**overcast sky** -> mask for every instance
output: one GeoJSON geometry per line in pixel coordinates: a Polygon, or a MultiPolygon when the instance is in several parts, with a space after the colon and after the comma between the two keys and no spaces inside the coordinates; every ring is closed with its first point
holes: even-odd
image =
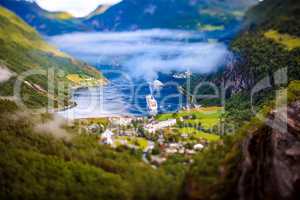
{"type": "Polygon", "coordinates": [[[99,5],[103,4],[107,4],[112,5],[120,2],[122,0],[36,0],[36,1],[42,8],[47,10],[50,11],[66,11],[76,17],[83,17],[87,15],[97,8],[99,5]]]}

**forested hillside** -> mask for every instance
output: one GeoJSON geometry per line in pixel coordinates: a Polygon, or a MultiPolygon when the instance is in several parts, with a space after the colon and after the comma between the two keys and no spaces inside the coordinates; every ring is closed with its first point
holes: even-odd
{"type": "MultiPolygon", "coordinates": [[[[287,86],[288,82],[294,80],[299,80],[300,74],[300,39],[297,29],[299,29],[299,1],[290,0],[288,1],[275,1],[265,0],[253,8],[248,11],[245,17],[244,28],[231,43],[231,49],[235,55],[234,59],[229,60],[227,65],[214,74],[194,76],[192,82],[192,89],[201,81],[206,80],[213,81],[219,85],[223,82],[232,82],[231,86],[227,91],[226,110],[229,111],[227,117],[230,122],[234,121],[238,123],[242,123],[248,120],[252,117],[250,107],[250,93],[254,86],[267,77],[269,77],[269,86],[254,95],[254,105],[261,107],[264,103],[269,101],[275,97],[274,90],[283,85],[287,86]],[[279,83],[275,83],[275,75],[278,70],[286,70],[286,76],[288,80],[285,84],[279,83]]],[[[220,104],[219,100],[210,100],[202,100],[201,103],[206,104],[220,104]]],[[[202,93],[208,93],[212,91],[208,88],[203,88],[202,93]]]]}
{"type": "MultiPolygon", "coordinates": [[[[266,0],[249,11],[246,17],[247,18],[245,29],[232,43],[232,49],[239,57],[234,66],[234,67],[225,72],[225,80],[233,80],[236,84],[235,91],[243,91],[232,98],[237,101],[246,96],[246,99],[249,99],[250,91],[257,83],[268,76],[269,78],[269,87],[256,94],[256,98],[255,102],[260,105],[269,100],[275,97],[273,91],[280,86],[286,85],[291,81],[300,79],[300,50],[299,23],[299,14],[300,2],[292,0],[284,1],[274,1],[266,0]],[[280,81],[275,75],[278,70],[286,70],[287,83],[275,83],[280,81]],[[273,13],[278,13],[275,17],[273,13]]],[[[245,105],[249,111],[249,100],[245,105]]]]}
{"type": "Polygon", "coordinates": [[[13,102],[5,100],[0,100],[0,151],[1,155],[0,162],[0,199],[21,199],[26,200],[33,199],[103,199],[128,200],[133,199],[140,200],[147,199],[151,200],[156,199],[176,199],[181,189],[181,185],[184,171],[184,167],[174,164],[166,165],[160,169],[154,169],[150,166],[144,163],[140,159],[142,152],[124,148],[112,149],[107,146],[100,145],[97,141],[97,136],[85,134],[78,135],[78,124],[68,125],[62,121],[55,129],[52,122],[53,116],[48,114],[38,115],[33,115],[27,112],[22,112],[13,102]],[[172,172],[179,171],[174,174],[172,172]]]}
{"type": "Polygon", "coordinates": [[[133,30],[138,29],[161,28],[183,29],[187,29],[207,31],[227,31],[236,28],[246,9],[255,3],[255,1],[251,0],[219,1],[221,0],[194,0],[196,1],[180,0],[171,1],[169,0],[125,0],[120,3],[109,8],[105,13],[93,16],[84,22],[89,24],[98,30],[133,30]]]}
{"type": "MultiPolygon", "coordinates": [[[[2,68],[7,68],[13,74],[8,81],[0,84],[0,95],[5,96],[13,96],[13,85],[17,76],[28,70],[47,70],[49,69],[60,70],[65,74],[61,77],[56,77],[56,80],[64,81],[68,80],[64,77],[70,73],[79,74],[83,74],[98,78],[102,77],[101,73],[97,70],[82,62],[78,61],[54,48],[45,42],[37,32],[14,14],[2,7],[0,7],[0,64],[2,68]]],[[[43,91],[48,89],[47,76],[36,75],[28,77],[28,83],[31,83],[24,86],[23,94],[28,94],[27,103],[32,106],[44,106],[47,102],[47,94],[43,91]]]]}
{"type": "MultiPolygon", "coordinates": [[[[222,81],[233,81],[233,86],[227,95],[224,118],[225,133],[229,135],[224,138],[224,144],[220,146],[213,146],[197,156],[193,165],[189,171],[187,177],[185,190],[188,199],[295,199],[299,198],[299,165],[298,161],[300,155],[295,153],[299,148],[298,144],[300,140],[299,133],[299,114],[300,68],[299,56],[300,51],[299,40],[299,1],[279,1],[265,0],[247,13],[244,29],[236,39],[232,42],[231,46],[237,58],[224,68],[214,75],[194,77],[194,84],[202,80],[210,80],[218,84],[222,81]],[[276,103],[283,101],[285,91],[288,91],[287,121],[284,117],[284,111],[279,103],[275,109],[275,90],[282,95],[276,103]],[[263,86],[267,86],[254,96],[253,104],[251,104],[251,92],[257,83],[268,76],[263,86]],[[251,106],[254,106],[261,116],[265,116],[264,121],[253,114],[251,106]],[[278,118],[276,122],[277,126],[270,126],[269,120],[273,120],[276,114],[278,118]],[[225,132],[233,129],[225,129],[230,125],[235,128],[235,132],[225,132]],[[281,70],[283,77],[273,75],[281,70]],[[287,130],[279,128],[283,124],[287,124],[287,130]]],[[[212,92],[207,88],[203,88],[202,92],[207,93],[212,92]]],[[[199,101],[205,104],[210,101],[199,101]]],[[[216,99],[215,104],[220,104],[216,99]]]]}
{"type": "MultiPolygon", "coordinates": [[[[100,145],[97,141],[97,136],[90,135],[85,132],[79,135],[79,125],[75,123],[69,124],[65,121],[50,114],[33,113],[17,106],[11,98],[1,97],[0,105],[0,199],[106,199],[113,199],[117,200],[124,199],[176,199],[180,192],[185,167],[171,164],[159,169],[154,169],[141,160],[142,152],[138,150],[132,150],[125,148],[112,149],[107,146],[100,145]],[[176,170],[180,173],[171,173],[176,170]]],[[[30,69],[46,70],[53,67],[63,72],[63,76],[55,77],[60,85],[67,81],[64,75],[70,73],[83,74],[103,79],[102,74],[93,68],[66,55],[45,43],[37,33],[14,14],[1,7],[0,12],[1,75],[8,71],[10,75],[7,80],[1,79],[0,89],[1,95],[8,96],[12,95],[12,91],[16,76],[30,69]]],[[[24,84],[23,93],[26,97],[26,103],[34,107],[46,106],[49,98],[54,98],[46,90],[48,85],[46,76],[32,76],[25,80],[31,84],[24,84]]]]}
{"type": "Polygon", "coordinates": [[[210,0],[155,0],[125,0],[115,5],[110,6],[104,5],[100,5],[95,11],[91,12],[88,16],[80,18],[74,18],[67,13],[59,12],[58,13],[45,11],[34,1],[18,0],[0,0],[0,4],[14,12],[41,33],[47,35],[56,35],[65,33],[96,30],[101,31],[120,31],[142,29],[161,28],[165,29],[169,28],[174,29],[187,29],[205,31],[215,31],[220,34],[225,33],[230,35],[238,29],[241,20],[246,10],[257,2],[254,0],[236,0],[232,1],[210,0]]]}

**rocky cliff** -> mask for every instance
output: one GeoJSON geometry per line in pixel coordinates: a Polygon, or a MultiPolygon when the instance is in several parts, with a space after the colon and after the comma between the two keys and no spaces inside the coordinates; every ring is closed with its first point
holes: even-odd
{"type": "Polygon", "coordinates": [[[300,101],[296,101],[287,107],[287,117],[284,116],[284,112],[280,111],[279,116],[278,111],[274,111],[270,117],[275,119],[276,127],[272,128],[265,126],[257,130],[243,141],[243,155],[244,159],[240,166],[241,174],[238,184],[238,193],[239,199],[246,200],[280,200],[287,199],[285,200],[300,199],[300,114],[300,101]],[[277,120],[274,116],[278,116],[277,120]],[[283,126],[277,126],[281,124],[283,126]]]}

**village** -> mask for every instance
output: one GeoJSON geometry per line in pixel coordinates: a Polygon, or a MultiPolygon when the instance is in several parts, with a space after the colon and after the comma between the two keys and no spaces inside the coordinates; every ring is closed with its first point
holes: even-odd
{"type": "Polygon", "coordinates": [[[81,127],[89,134],[95,135],[100,145],[107,145],[113,148],[124,147],[137,150],[142,152],[144,161],[154,165],[159,165],[165,162],[171,155],[180,155],[188,158],[192,156],[196,153],[203,150],[209,143],[217,142],[221,139],[218,133],[222,108],[218,107],[209,107],[205,108],[200,108],[189,110],[185,110],[175,113],[160,114],[154,117],[113,117],[107,118],[85,119],[79,120],[81,127]]]}

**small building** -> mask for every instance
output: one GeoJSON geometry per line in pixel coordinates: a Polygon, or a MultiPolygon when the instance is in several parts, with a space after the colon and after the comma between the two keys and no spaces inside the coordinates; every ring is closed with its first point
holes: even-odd
{"type": "Polygon", "coordinates": [[[174,149],[178,149],[182,146],[180,144],[176,143],[173,143],[169,144],[169,147],[174,149]]]}
{"type": "Polygon", "coordinates": [[[163,135],[161,135],[163,134],[159,135],[158,140],[157,139],[158,144],[164,144],[165,140],[163,135]]]}
{"type": "Polygon", "coordinates": [[[167,159],[163,157],[155,156],[151,156],[151,163],[155,164],[156,165],[160,165],[164,163],[167,159]]]}
{"type": "Polygon", "coordinates": [[[194,145],[193,149],[197,151],[201,150],[205,147],[201,144],[197,144],[195,145],[194,145]]]}
{"type": "Polygon", "coordinates": [[[108,145],[112,145],[114,144],[113,139],[113,137],[114,133],[109,130],[106,130],[105,132],[101,134],[101,143],[108,145]]]}
{"type": "Polygon", "coordinates": [[[180,154],[184,154],[185,153],[185,149],[184,148],[180,148],[182,149],[179,149],[178,153],[180,154]]]}
{"type": "Polygon", "coordinates": [[[150,133],[154,133],[159,130],[160,130],[176,125],[177,121],[176,119],[168,119],[170,120],[163,121],[156,123],[152,123],[148,124],[143,128],[150,133]]]}
{"type": "Polygon", "coordinates": [[[98,132],[101,128],[100,125],[96,124],[91,124],[93,125],[89,125],[87,128],[88,132],[94,133],[98,132]]]}
{"type": "Polygon", "coordinates": [[[166,148],[165,151],[167,154],[174,154],[178,152],[178,150],[173,148],[166,148]]]}
{"type": "Polygon", "coordinates": [[[190,136],[186,133],[182,133],[184,134],[181,134],[181,137],[185,139],[189,137],[190,136]]]}
{"type": "Polygon", "coordinates": [[[193,150],[186,150],[186,154],[191,155],[195,154],[196,152],[193,150]]]}
{"type": "Polygon", "coordinates": [[[112,118],[111,121],[113,125],[122,126],[127,126],[132,124],[133,119],[129,117],[121,117],[119,118],[112,118]]]}

